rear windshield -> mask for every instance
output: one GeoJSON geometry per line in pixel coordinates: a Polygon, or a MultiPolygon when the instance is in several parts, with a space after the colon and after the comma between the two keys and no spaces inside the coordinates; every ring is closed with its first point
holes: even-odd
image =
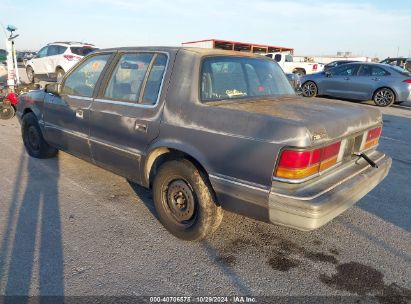
{"type": "Polygon", "coordinates": [[[411,72],[401,67],[397,66],[389,66],[389,68],[397,72],[402,74],[403,75],[407,76],[411,76],[411,72]]]}
{"type": "Polygon", "coordinates": [[[74,54],[82,56],[85,56],[94,51],[98,49],[97,48],[89,47],[70,47],[71,52],[74,54]]]}
{"type": "Polygon", "coordinates": [[[201,90],[200,94],[203,101],[210,101],[269,96],[293,95],[294,91],[282,70],[277,63],[269,59],[261,58],[234,57],[228,56],[221,56],[217,57],[209,57],[204,60],[202,65],[201,82],[201,90]]]}

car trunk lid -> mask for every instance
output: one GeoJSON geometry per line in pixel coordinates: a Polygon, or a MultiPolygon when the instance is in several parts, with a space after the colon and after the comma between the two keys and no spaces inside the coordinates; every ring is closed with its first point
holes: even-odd
{"type": "Polygon", "coordinates": [[[257,114],[267,117],[277,118],[295,123],[305,128],[309,131],[311,138],[311,144],[318,144],[332,140],[346,137],[350,135],[363,131],[381,123],[382,119],[380,111],[370,107],[352,104],[346,102],[335,100],[315,98],[309,99],[297,96],[285,96],[275,98],[252,100],[242,100],[217,102],[213,105],[220,107],[257,114]]]}

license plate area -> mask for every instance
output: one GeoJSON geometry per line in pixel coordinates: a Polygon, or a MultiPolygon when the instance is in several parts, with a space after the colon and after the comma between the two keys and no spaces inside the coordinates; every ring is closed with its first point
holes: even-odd
{"type": "Polygon", "coordinates": [[[351,160],[355,158],[355,153],[357,153],[360,151],[364,135],[364,133],[363,133],[356,136],[344,139],[342,142],[343,149],[342,150],[341,155],[339,160],[343,162],[346,162],[351,160]]]}

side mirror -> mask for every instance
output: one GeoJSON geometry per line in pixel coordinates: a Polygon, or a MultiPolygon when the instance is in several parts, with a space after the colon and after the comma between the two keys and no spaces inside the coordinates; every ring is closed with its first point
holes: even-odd
{"type": "Polygon", "coordinates": [[[326,71],[325,73],[326,77],[332,77],[332,74],[330,72],[326,71]]]}
{"type": "Polygon", "coordinates": [[[45,92],[58,96],[60,95],[61,91],[61,84],[57,83],[50,83],[52,84],[47,84],[45,87],[45,92]]]}

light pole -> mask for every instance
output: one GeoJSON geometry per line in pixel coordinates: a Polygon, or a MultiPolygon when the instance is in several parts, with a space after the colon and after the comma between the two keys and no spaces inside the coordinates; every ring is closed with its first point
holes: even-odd
{"type": "Polygon", "coordinates": [[[6,30],[10,32],[10,36],[6,38],[7,60],[7,64],[8,76],[7,83],[10,91],[14,92],[14,89],[15,85],[19,85],[20,83],[18,68],[17,63],[16,52],[14,44],[14,40],[20,35],[14,33],[17,29],[18,28],[12,25],[8,25],[6,29],[6,30]]]}

